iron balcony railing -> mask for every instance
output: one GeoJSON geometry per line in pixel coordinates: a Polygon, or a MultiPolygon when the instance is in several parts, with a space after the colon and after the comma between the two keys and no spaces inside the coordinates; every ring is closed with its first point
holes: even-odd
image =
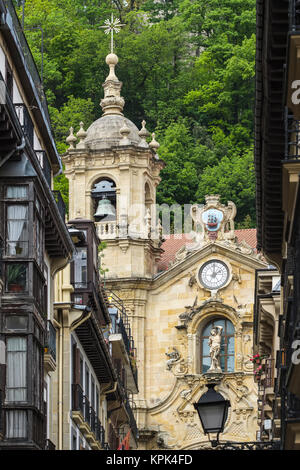
{"type": "MultiPolygon", "coordinates": [[[[5,422],[3,406],[4,394],[4,390],[2,390],[2,386],[4,388],[0,382],[0,442],[3,438],[5,433],[4,422],[5,422]]],[[[0,381],[1,379],[1,374],[0,376],[0,381]]]]}
{"type": "Polygon", "coordinates": [[[96,417],[96,422],[95,431],[94,433],[97,440],[101,445],[104,450],[106,444],[105,441],[105,431],[98,417],[96,417]]]}
{"type": "Polygon", "coordinates": [[[83,414],[85,422],[87,422],[90,426],[91,427],[90,407],[90,403],[88,398],[84,395],[83,400],[83,408],[84,414],[83,414]]]}
{"type": "Polygon", "coordinates": [[[13,129],[16,136],[20,141],[19,143],[21,143],[21,139],[23,134],[23,131],[17,115],[15,107],[13,103],[8,89],[5,81],[1,72],[0,73],[0,80],[1,84],[0,95],[0,110],[2,106],[2,105],[6,107],[8,112],[10,123],[13,129]]]}
{"type": "Polygon", "coordinates": [[[295,32],[300,30],[300,0],[289,0],[289,29],[291,32],[295,32]]]}
{"type": "Polygon", "coordinates": [[[109,304],[108,308],[111,319],[112,325],[111,334],[119,333],[122,335],[126,350],[130,358],[130,362],[133,373],[137,384],[137,370],[135,365],[136,361],[136,350],[133,337],[131,333],[130,321],[125,309],[123,301],[113,292],[109,290],[105,290],[108,298],[109,304]]]}
{"type": "Polygon", "coordinates": [[[131,429],[131,431],[137,441],[138,437],[138,428],[136,422],[136,420],[133,413],[132,408],[129,402],[128,398],[126,398],[125,403],[124,401],[126,411],[128,415],[129,421],[129,425],[131,429]]]}
{"type": "MultiPolygon", "coordinates": [[[[34,149],[34,125],[32,121],[27,108],[23,103],[13,103],[9,94],[2,75],[0,71],[0,79],[1,85],[5,87],[2,91],[1,97],[11,116],[10,120],[11,124],[15,129],[16,133],[22,136],[22,134],[27,136],[31,145],[32,149],[34,149]]],[[[44,150],[35,150],[35,154],[49,186],[51,187],[52,172],[50,163],[44,150]]]]}
{"type": "Polygon", "coordinates": [[[266,359],[265,360],[264,368],[263,381],[263,385],[265,388],[269,388],[273,386],[274,382],[274,359],[272,358],[268,358],[266,359]]]}
{"type": "Polygon", "coordinates": [[[45,451],[46,450],[54,451],[56,448],[55,444],[50,440],[48,439],[46,439],[45,447],[45,451]]]}
{"type": "Polygon", "coordinates": [[[289,420],[299,420],[300,418],[300,399],[295,394],[288,392],[287,391],[286,402],[286,419],[289,420]]]}
{"type": "Polygon", "coordinates": [[[84,395],[83,390],[80,384],[72,384],[72,410],[81,412],[82,416],[84,416],[84,395]]]}
{"type": "Polygon", "coordinates": [[[118,448],[120,440],[118,433],[117,433],[114,428],[110,423],[109,427],[108,436],[108,442],[110,449],[115,450],[118,448]]]}
{"type": "Polygon", "coordinates": [[[90,404],[90,402],[87,396],[85,396],[82,388],[80,384],[72,384],[72,410],[80,412],[84,420],[89,426],[91,430],[94,434],[96,439],[101,445],[104,450],[108,444],[105,441],[105,431],[100,421],[94,408],[90,404]]]}
{"type": "Polygon", "coordinates": [[[47,353],[51,355],[55,362],[56,360],[56,330],[50,320],[48,320],[47,323],[47,332],[45,348],[47,353]]]}
{"type": "Polygon", "coordinates": [[[60,191],[56,190],[52,191],[55,201],[56,201],[59,212],[63,221],[65,222],[66,209],[65,204],[61,195],[60,191]]]}
{"type": "Polygon", "coordinates": [[[110,315],[111,321],[111,328],[110,333],[113,334],[121,334],[123,339],[126,350],[129,355],[130,351],[130,340],[127,333],[127,330],[124,325],[122,317],[119,312],[117,308],[109,307],[108,310],[110,315]]]}
{"type": "Polygon", "coordinates": [[[27,108],[23,103],[14,103],[15,109],[24,134],[27,136],[32,147],[34,146],[34,126],[27,108]]]}
{"type": "Polygon", "coordinates": [[[2,278],[3,276],[3,258],[4,244],[3,240],[0,235],[0,280],[4,281],[3,280],[2,278]]]}
{"type": "Polygon", "coordinates": [[[288,113],[286,109],[285,116],[285,151],[284,160],[300,160],[300,121],[296,119],[295,120],[293,115],[288,113]]]}
{"type": "Polygon", "coordinates": [[[45,151],[43,150],[35,150],[35,153],[39,162],[45,177],[50,188],[51,188],[52,174],[51,166],[47,157],[47,155],[45,151]]]}
{"type": "Polygon", "coordinates": [[[74,286],[74,292],[72,295],[72,301],[76,300],[76,298],[80,297],[80,304],[84,305],[88,305],[92,307],[94,313],[96,318],[100,325],[103,325],[103,316],[102,301],[100,296],[99,287],[92,281],[88,281],[78,282],[74,281],[70,283],[74,286]]]}
{"type": "MultiPolygon", "coordinates": [[[[33,149],[34,149],[34,125],[31,118],[27,108],[23,103],[15,103],[14,106],[17,116],[24,134],[26,135],[33,149]]],[[[34,150],[45,177],[49,186],[51,187],[51,178],[52,180],[51,166],[48,159],[45,150],[34,150]]]]}
{"type": "Polygon", "coordinates": [[[280,448],[280,441],[270,441],[262,442],[264,441],[244,442],[228,442],[230,441],[223,443],[219,443],[216,445],[216,449],[219,450],[238,450],[236,451],[245,450],[256,450],[279,450],[280,448]]]}
{"type": "Polygon", "coordinates": [[[136,364],[137,356],[136,348],[134,346],[134,341],[132,336],[128,337],[127,329],[124,324],[122,318],[118,317],[118,314],[115,308],[108,308],[110,314],[112,326],[110,332],[112,334],[121,334],[123,339],[126,350],[129,357],[129,361],[132,374],[134,378],[136,385],[138,385],[138,372],[136,364]]]}
{"type": "Polygon", "coordinates": [[[97,420],[96,412],[94,410],[92,406],[90,406],[89,411],[89,415],[88,422],[92,432],[95,434],[96,434],[97,420]]]}

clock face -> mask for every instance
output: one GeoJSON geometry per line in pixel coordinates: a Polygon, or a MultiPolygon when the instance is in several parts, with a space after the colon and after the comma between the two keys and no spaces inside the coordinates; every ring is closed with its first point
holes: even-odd
{"type": "Polygon", "coordinates": [[[212,260],[207,262],[203,265],[199,271],[199,279],[201,284],[206,288],[210,290],[216,290],[224,286],[227,282],[229,278],[229,270],[226,264],[219,260],[212,260]]]}

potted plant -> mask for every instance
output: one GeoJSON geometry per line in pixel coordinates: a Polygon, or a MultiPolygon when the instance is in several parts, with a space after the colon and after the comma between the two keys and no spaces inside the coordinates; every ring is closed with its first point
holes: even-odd
{"type": "Polygon", "coordinates": [[[7,285],[8,291],[13,292],[22,292],[25,290],[26,274],[26,266],[23,264],[11,264],[7,265],[7,285]]]}
{"type": "Polygon", "coordinates": [[[18,255],[22,254],[23,250],[22,246],[18,245],[20,244],[18,242],[17,245],[15,249],[16,254],[18,255]]]}

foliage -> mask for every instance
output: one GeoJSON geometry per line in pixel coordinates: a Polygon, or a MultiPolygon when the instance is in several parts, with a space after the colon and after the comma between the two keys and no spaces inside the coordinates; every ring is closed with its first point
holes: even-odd
{"type": "Polygon", "coordinates": [[[203,200],[213,187],[213,193],[220,194],[223,202],[230,200],[234,201],[239,211],[240,220],[244,220],[249,214],[252,220],[255,214],[255,207],[253,203],[255,192],[255,179],[253,159],[253,153],[250,151],[244,155],[235,155],[230,158],[227,156],[223,157],[218,164],[212,167],[207,166],[202,175],[201,180],[199,183],[197,194],[198,199],[203,200]]]}
{"type": "Polygon", "coordinates": [[[99,271],[100,275],[105,277],[105,273],[109,271],[109,269],[104,267],[105,263],[104,264],[103,259],[105,256],[104,251],[107,246],[107,243],[102,241],[98,246],[98,253],[99,271]]]}
{"type": "MultiPolygon", "coordinates": [[[[253,127],[255,40],[255,0],[143,0],[131,0],[127,2],[101,0],[26,0],[25,9],[26,35],[37,63],[41,68],[41,30],[31,28],[42,27],[44,35],[44,88],[50,108],[50,114],[57,146],[62,154],[66,148],[65,140],[72,125],[77,132],[81,119],[86,127],[101,115],[99,103],[103,95],[102,84],[108,72],[105,57],[109,50],[109,40],[100,27],[112,12],[126,25],[116,37],[116,49],[120,60],[117,69],[117,74],[123,85],[122,93],[126,100],[125,113],[140,129],[141,119],[146,119],[148,129],[156,132],[160,144],[159,155],[168,163],[162,174],[162,181],[158,188],[158,202],[187,204],[197,202],[202,203],[206,193],[219,193],[224,201],[233,200],[238,207],[237,220],[240,227],[255,226],[253,155],[253,127]]],[[[59,176],[54,186],[62,190],[66,203],[68,186],[65,176],[59,176]]]]}

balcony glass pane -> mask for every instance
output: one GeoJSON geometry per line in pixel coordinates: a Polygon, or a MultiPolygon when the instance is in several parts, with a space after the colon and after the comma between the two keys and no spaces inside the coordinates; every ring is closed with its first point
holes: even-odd
{"type": "Polygon", "coordinates": [[[6,437],[9,439],[14,439],[27,438],[27,427],[28,429],[27,420],[27,411],[14,410],[10,410],[6,412],[6,437]]]}
{"type": "Polygon", "coordinates": [[[23,402],[27,400],[27,342],[26,338],[20,337],[7,338],[7,373],[6,402],[23,402]]]}
{"type": "Polygon", "coordinates": [[[6,265],[6,288],[8,292],[22,292],[26,291],[27,287],[27,264],[12,263],[6,265]]]}
{"type": "Polygon", "coordinates": [[[27,199],[28,195],[28,186],[26,185],[17,185],[15,186],[7,186],[6,189],[6,198],[9,199],[27,199]]]}
{"type": "Polygon", "coordinates": [[[28,317],[17,315],[12,315],[10,316],[6,316],[6,329],[16,331],[25,331],[27,330],[28,322],[28,317]]]}
{"type": "Polygon", "coordinates": [[[77,252],[74,256],[74,276],[75,288],[86,288],[87,286],[87,249],[85,248],[77,248],[77,252]]]}
{"type": "Polygon", "coordinates": [[[22,205],[7,205],[7,222],[6,226],[7,230],[7,255],[12,256],[18,256],[23,257],[28,255],[28,224],[27,220],[28,216],[28,209],[27,205],[22,205]]]}

